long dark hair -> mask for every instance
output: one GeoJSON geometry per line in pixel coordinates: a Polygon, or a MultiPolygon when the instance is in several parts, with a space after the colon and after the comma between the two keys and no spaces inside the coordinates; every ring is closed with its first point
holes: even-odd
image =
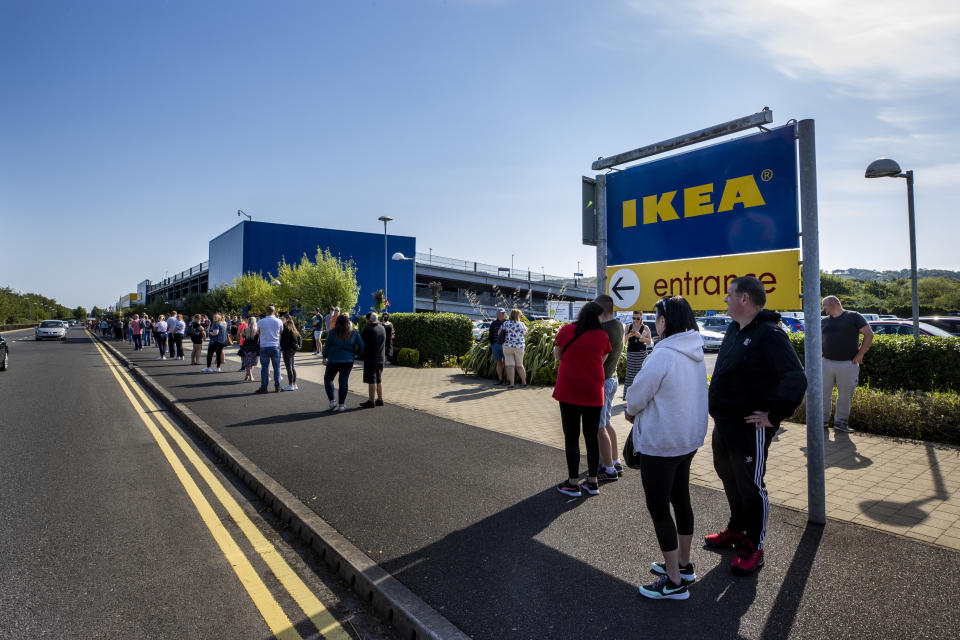
{"type": "Polygon", "coordinates": [[[346,314],[342,314],[337,317],[334,329],[331,332],[333,336],[345,341],[351,337],[353,330],[352,324],[349,318],[346,314]]]}
{"type": "Polygon", "coordinates": [[[688,302],[681,295],[661,298],[655,305],[656,316],[664,318],[665,326],[661,338],[666,338],[672,335],[690,330],[699,330],[694,314],[688,302]]]}
{"type": "Polygon", "coordinates": [[[575,335],[579,335],[589,330],[601,328],[600,317],[604,312],[602,306],[596,302],[591,301],[585,304],[579,312],[575,327],[575,335]]]}

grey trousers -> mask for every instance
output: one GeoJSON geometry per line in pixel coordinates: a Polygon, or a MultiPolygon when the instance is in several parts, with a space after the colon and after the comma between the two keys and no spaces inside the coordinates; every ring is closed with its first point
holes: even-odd
{"type": "Polygon", "coordinates": [[[859,373],[859,365],[850,361],[838,361],[822,358],[823,389],[823,421],[824,425],[829,423],[831,412],[831,400],[834,386],[839,390],[834,419],[834,425],[847,425],[854,391],[857,385],[859,373]]]}

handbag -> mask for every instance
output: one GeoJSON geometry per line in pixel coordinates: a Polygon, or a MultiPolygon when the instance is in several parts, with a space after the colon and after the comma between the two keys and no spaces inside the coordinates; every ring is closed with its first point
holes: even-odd
{"type": "Polygon", "coordinates": [[[641,453],[634,448],[634,432],[637,428],[636,421],[629,434],[625,439],[622,455],[622,461],[628,468],[635,469],[640,469],[641,453]]]}

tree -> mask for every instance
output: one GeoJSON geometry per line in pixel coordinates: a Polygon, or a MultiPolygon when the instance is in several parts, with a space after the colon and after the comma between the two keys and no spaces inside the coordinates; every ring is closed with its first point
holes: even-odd
{"type": "Polygon", "coordinates": [[[233,308],[246,308],[258,315],[264,315],[267,307],[275,303],[281,293],[272,283],[272,276],[269,280],[259,273],[248,272],[234,279],[232,284],[227,287],[229,300],[233,308]]]}
{"type": "Polygon", "coordinates": [[[87,315],[87,310],[82,306],[77,306],[73,311],[73,318],[78,321],[82,321],[86,319],[87,315]]]}
{"type": "Polygon", "coordinates": [[[352,260],[343,260],[335,256],[328,250],[318,249],[313,262],[304,254],[300,262],[292,265],[283,260],[278,265],[277,281],[281,282],[278,286],[280,298],[290,302],[298,301],[300,305],[308,309],[318,308],[325,309],[336,306],[349,314],[357,305],[360,290],[356,280],[356,268],[352,260]]]}
{"type": "Polygon", "coordinates": [[[92,317],[100,318],[105,315],[106,311],[98,306],[94,305],[90,312],[92,317]]]}
{"type": "Polygon", "coordinates": [[[428,285],[432,293],[433,311],[434,313],[438,312],[438,302],[442,288],[442,283],[438,281],[431,281],[428,285]]]}

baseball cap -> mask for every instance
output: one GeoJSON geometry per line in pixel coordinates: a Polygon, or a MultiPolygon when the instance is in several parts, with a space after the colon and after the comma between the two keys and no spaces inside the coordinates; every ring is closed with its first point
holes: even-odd
{"type": "Polygon", "coordinates": [[[506,313],[506,309],[502,307],[500,307],[497,309],[497,313],[506,313]]]}

